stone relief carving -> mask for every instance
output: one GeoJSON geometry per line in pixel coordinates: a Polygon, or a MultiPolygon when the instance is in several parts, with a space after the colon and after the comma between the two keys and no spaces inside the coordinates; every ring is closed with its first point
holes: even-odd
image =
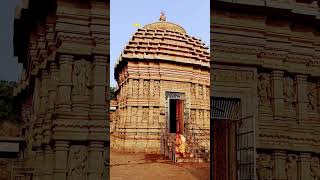
{"type": "Polygon", "coordinates": [[[191,120],[193,122],[191,123],[196,122],[196,111],[195,110],[191,110],[191,120]]]}
{"type": "Polygon", "coordinates": [[[219,81],[236,82],[243,82],[254,81],[255,79],[255,77],[253,72],[241,71],[224,70],[222,69],[214,69],[212,75],[212,77],[213,81],[219,81]]]}
{"type": "Polygon", "coordinates": [[[266,73],[260,73],[258,77],[258,90],[259,104],[267,106],[271,105],[272,95],[271,88],[270,75],[266,73]]]}
{"type": "Polygon", "coordinates": [[[313,179],[314,180],[320,180],[320,167],[319,158],[317,157],[312,157],[310,164],[310,173],[312,174],[310,174],[313,179]]]}
{"type": "Polygon", "coordinates": [[[132,107],[132,119],[131,117],[132,121],[132,122],[136,122],[137,121],[138,109],[137,107],[132,107]]]}
{"type": "Polygon", "coordinates": [[[159,95],[160,93],[160,81],[154,81],[154,95],[159,95]]]}
{"type": "Polygon", "coordinates": [[[202,96],[204,95],[203,90],[203,86],[199,85],[198,88],[199,86],[199,96],[203,97],[202,96]]]}
{"type": "Polygon", "coordinates": [[[9,161],[4,159],[0,160],[0,180],[5,180],[10,179],[10,173],[8,169],[7,165],[9,161]]]}
{"type": "Polygon", "coordinates": [[[85,146],[71,146],[69,154],[68,164],[69,162],[68,175],[68,179],[73,180],[86,180],[87,162],[87,151],[85,146]]]}
{"type": "Polygon", "coordinates": [[[144,107],[143,110],[142,119],[146,121],[148,121],[149,115],[149,108],[148,107],[144,107]]]}
{"type": "Polygon", "coordinates": [[[308,108],[312,110],[315,110],[317,107],[317,87],[316,83],[314,83],[310,82],[310,84],[309,82],[307,88],[308,104],[308,108]]]}
{"type": "Polygon", "coordinates": [[[144,95],[145,97],[149,97],[149,96],[150,92],[149,94],[150,90],[150,82],[148,81],[144,81],[144,95]]]}
{"type": "Polygon", "coordinates": [[[195,86],[196,85],[192,83],[191,86],[191,94],[194,98],[196,94],[195,86]]]}
{"type": "Polygon", "coordinates": [[[203,113],[204,111],[203,110],[199,110],[199,121],[202,122],[203,122],[204,118],[203,117],[203,113]]]}
{"type": "Polygon", "coordinates": [[[154,108],[153,113],[153,122],[159,122],[159,109],[158,108],[154,108]]]}
{"type": "Polygon", "coordinates": [[[82,60],[78,60],[74,62],[74,67],[72,76],[73,88],[73,94],[80,95],[89,95],[87,87],[88,88],[92,88],[91,79],[91,63],[83,59],[82,60]]]}
{"type": "Polygon", "coordinates": [[[206,87],[205,88],[205,93],[206,97],[204,98],[209,98],[210,96],[210,88],[206,87]]]}
{"type": "Polygon", "coordinates": [[[297,163],[297,156],[292,154],[288,156],[286,162],[286,175],[288,180],[297,180],[297,174],[298,170],[297,163]]]}
{"type": "Polygon", "coordinates": [[[284,83],[284,100],[286,107],[292,108],[292,107],[294,108],[295,107],[296,99],[296,91],[295,84],[293,78],[292,78],[288,76],[286,78],[285,76],[284,83]]]}
{"type": "Polygon", "coordinates": [[[269,180],[271,179],[273,166],[272,159],[271,155],[265,154],[259,154],[257,160],[257,172],[258,180],[269,180]]]}
{"type": "Polygon", "coordinates": [[[139,81],[137,80],[133,80],[133,96],[136,97],[138,96],[139,86],[139,81]]]}

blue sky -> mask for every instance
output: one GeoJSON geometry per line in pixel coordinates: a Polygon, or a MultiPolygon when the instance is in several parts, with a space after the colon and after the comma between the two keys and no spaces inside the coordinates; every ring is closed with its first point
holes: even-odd
{"type": "Polygon", "coordinates": [[[18,65],[17,57],[13,57],[13,26],[15,11],[15,7],[21,2],[18,0],[1,0],[0,5],[0,28],[1,26],[0,41],[0,80],[17,81],[20,77],[21,65],[18,65]]]}
{"type": "Polygon", "coordinates": [[[139,23],[143,26],[150,23],[157,21],[160,16],[160,11],[164,10],[168,21],[179,24],[181,26],[186,30],[188,34],[202,39],[209,47],[210,39],[210,0],[133,0],[111,0],[110,25],[110,34],[111,38],[110,55],[111,60],[110,63],[110,80],[111,86],[116,86],[116,82],[114,79],[114,65],[124,47],[137,29],[138,28],[133,26],[134,23],[139,23]]]}

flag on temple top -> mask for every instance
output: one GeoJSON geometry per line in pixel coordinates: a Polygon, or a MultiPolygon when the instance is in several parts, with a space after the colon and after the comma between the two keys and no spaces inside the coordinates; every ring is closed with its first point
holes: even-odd
{"type": "Polygon", "coordinates": [[[136,24],[133,24],[133,26],[138,27],[142,26],[138,23],[134,23],[136,24]]]}

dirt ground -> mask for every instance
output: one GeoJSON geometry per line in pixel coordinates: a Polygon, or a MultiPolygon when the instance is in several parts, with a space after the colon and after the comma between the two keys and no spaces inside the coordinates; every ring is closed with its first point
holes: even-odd
{"type": "Polygon", "coordinates": [[[143,154],[123,153],[111,151],[110,164],[111,162],[110,172],[111,180],[181,180],[209,180],[209,163],[175,163],[165,159],[159,155],[143,154]]]}

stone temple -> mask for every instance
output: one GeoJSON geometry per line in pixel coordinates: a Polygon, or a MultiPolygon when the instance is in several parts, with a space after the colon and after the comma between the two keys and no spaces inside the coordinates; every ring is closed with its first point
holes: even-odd
{"type": "Polygon", "coordinates": [[[172,142],[172,138],[178,130],[187,137],[190,152],[196,149],[204,149],[209,150],[209,141],[210,113],[209,100],[210,68],[209,64],[210,58],[208,49],[202,41],[187,34],[186,30],[175,23],[167,22],[163,14],[159,21],[146,25],[142,28],[136,31],[125,47],[116,64],[115,69],[115,77],[118,84],[118,89],[116,90],[117,104],[117,119],[112,121],[114,130],[111,136],[111,148],[121,151],[130,152],[158,153],[171,152],[172,148],[167,146],[172,142]]]}
{"type": "Polygon", "coordinates": [[[212,118],[211,122],[213,151],[212,175],[217,179],[223,179],[234,180],[238,179],[279,180],[320,180],[320,68],[319,1],[311,0],[248,0],[230,1],[218,0],[211,4],[211,14],[211,76],[212,118]]]}

